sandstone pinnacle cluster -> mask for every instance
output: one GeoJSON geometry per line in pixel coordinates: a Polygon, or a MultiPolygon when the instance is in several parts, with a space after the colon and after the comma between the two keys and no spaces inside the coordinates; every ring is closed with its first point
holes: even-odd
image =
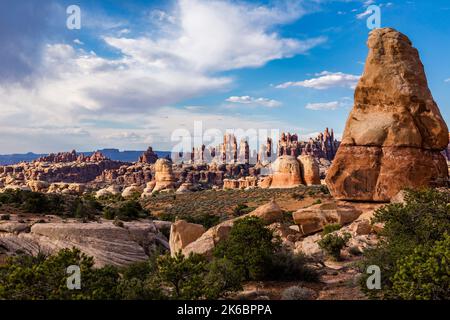
{"type": "Polygon", "coordinates": [[[425,73],[418,52],[406,36],[391,28],[374,29],[370,34],[368,41],[369,52],[366,62],[364,72],[355,90],[354,106],[348,118],[339,150],[326,178],[327,184],[333,196],[338,199],[385,202],[389,200],[402,189],[438,185],[448,180],[448,168],[441,151],[447,148],[449,140],[448,129],[429,90],[425,73]]]}

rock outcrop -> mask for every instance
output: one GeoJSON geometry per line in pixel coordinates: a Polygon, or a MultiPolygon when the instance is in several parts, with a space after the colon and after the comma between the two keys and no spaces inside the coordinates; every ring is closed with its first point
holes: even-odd
{"type": "Polygon", "coordinates": [[[330,132],[327,127],[324,132],[319,134],[315,139],[311,138],[307,141],[300,141],[297,134],[282,133],[278,142],[277,149],[278,149],[277,156],[290,155],[294,156],[305,155],[311,155],[318,159],[326,159],[332,161],[339,146],[339,142],[335,139],[333,129],[330,132]]]}
{"type": "Polygon", "coordinates": [[[326,203],[318,204],[307,208],[301,209],[293,213],[294,223],[300,226],[300,232],[304,235],[308,235],[321,230],[328,224],[336,224],[344,225],[357,219],[362,212],[358,210],[354,207],[349,205],[339,205],[334,202],[328,202],[326,203]]]}
{"type": "Polygon", "coordinates": [[[319,185],[321,184],[320,177],[320,171],[319,164],[316,159],[313,156],[309,155],[301,155],[297,158],[300,164],[301,175],[305,184],[309,186],[312,185],[319,185]]]}
{"type": "Polygon", "coordinates": [[[153,164],[154,163],[158,160],[158,155],[153,151],[152,147],[148,147],[148,149],[139,157],[138,162],[143,163],[153,164]]]}
{"type": "Polygon", "coordinates": [[[153,190],[155,192],[165,190],[173,190],[175,185],[175,181],[172,170],[172,162],[167,159],[158,159],[155,164],[155,176],[156,184],[153,190]]]}
{"type": "Polygon", "coordinates": [[[347,121],[342,141],[334,161],[327,174],[326,181],[332,195],[338,199],[387,202],[402,189],[438,185],[448,180],[448,170],[446,162],[441,153],[447,146],[449,141],[447,126],[444,121],[428,87],[424,69],[417,51],[406,36],[390,28],[374,29],[370,34],[368,42],[369,51],[364,72],[355,90],[354,106],[347,121]]]}
{"type": "Polygon", "coordinates": [[[189,255],[191,252],[210,256],[218,243],[227,239],[234,222],[245,217],[253,216],[262,219],[265,223],[269,224],[281,221],[283,218],[283,211],[275,201],[270,201],[270,202],[257,208],[253,211],[245,215],[225,221],[209,229],[196,240],[187,245],[181,252],[185,255],[189,255]]]}
{"type": "Polygon", "coordinates": [[[273,173],[270,188],[288,188],[297,186],[303,183],[302,182],[299,161],[293,156],[285,156],[287,155],[278,157],[272,165],[272,169],[273,173]]]}
{"type": "Polygon", "coordinates": [[[198,224],[190,223],[183,220],[178,220],[171,225],[169,242],[171,254],[173,256],[178,252],[183,249],[188,245],[199,238],[205,231],[205,229],[202,225],[198,224]]]}
{"type": "Polygon", "coordinates": [[[124,227],[117,227],[110,221],[100,223],[96,222],[84,223],[75,222],[61,223],[42,223],[34,224],[29,231],[25,225],[17,222],[14,226],[2,224],[2,228],[11,232],[0,232],[0,246],[12,254],[18,251],[34,255],[40,252],[52,255],[62,249],[76,247],[86,254],[94,258],[95,265],[99,267],[107,265],[124,266],[134,262],[147,260],[149,255],[158,247],[169,248],[168,242],[158,230],[153,222],[124,222],[124,227]]]}

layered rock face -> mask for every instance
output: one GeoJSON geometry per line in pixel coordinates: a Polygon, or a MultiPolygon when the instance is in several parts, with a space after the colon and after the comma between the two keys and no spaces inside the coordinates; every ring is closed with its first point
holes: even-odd
{"type": "Polygon", "coordinates": [[[71,222],[65,223],[59,222],[55,223],[35,224],[30,228],[27,224],[12,222],[7,225],[0,224],[0,246],[5,249],[7,253],[13,254],[18,251],[35,255],[39,252],[47,254],[54,254],[62,249],[76,247],[86,254],[95,258],[95,266],[100,267],[107,265],[124,266],[139,261],[145,261],[158,247],[169,248],[169,244],[153,222],[124,222],[124,228],[118,227],[109,221],[100,223],[96,222],[85,223],[71,222]]]}
{"type": "Polygon", "coordinates": [[[202,225],[197,224],[189,223],[183,220],[178,220],[171,225],[169,243],[170,247],[171,255],[174,256],[181,250],[185,248],[186,246],[199,238],[206,230],[202,225]]]}
{"type": "Polygon", "coordinates": [[[272,165],[273,174],[271,183],[270,188],[287,188],[297,186],[303,183],[302,182],[299,163],[295,157],[291,156],[280,156],[272,165]]]}
{"type": "Polygon", "coordinates": [[[302,155],[297,158],[300,164],[301,174],[303,178],[304,183],[307,185],[319,185],[321,184],[320,177],[320,171],[319,164],[316,159],[313,156],[309,155],[302,155]]]}
{"type": "Polygon", "coordinates": [[[174,189],[175,179],[172,170],[172,161],[165,159],[158,159],[155,165],[155,176],[156,184],[153,190],[153,192],[170,189],[174,189]]]}
{"type": "Polygon", "coordinates": [[[364,72],[356,88],[355,95],[355,103],[347,121],[342,141],[334,161],[325,179],[333,196],[338,199],[387,202],[402,189],[422,187],[446,182],[448,178],[447,164],[441,153],[449,144],[448,129],[432,96],[427,84],[425,73],[417,51],[406,36],[390,28],[372,30],[368,42],[369,51],[364,72]]]}
{"type": "Polygon", "coordinates": [[[88,157],[74,151],[65,153],[52,154],[46,157],[40,158],[32,162],[25,162],[8,166],[0,166],[0,181],[6,185],[19,186],[23,186],[29,184],[31,189],[35,188],[38,191],[43,191],[43,184],[58,183],[86,183],[94,181],[100,175],[105,171],[115,169],[121,167],[125,163],[108,159],[99,152],[97,152],[88,157]]]}

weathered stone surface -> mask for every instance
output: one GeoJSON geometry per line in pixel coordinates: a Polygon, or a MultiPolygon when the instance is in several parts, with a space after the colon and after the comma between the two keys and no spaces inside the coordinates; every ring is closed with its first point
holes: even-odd
{"type": "Polygon", "coordinates": [[[424,70],[417,51],[406,36],[390,28],[374,29],[370,34],[368,42],[369,50],[364,72],[355,90],[355,102],[346,124],[341,145],[326,178],[326,182],[333,196],[339,199],[387,202],[401,190],[405,188],[417,188],[445,182],[448,178],[448,168],[441,153],[448,145],[448,129],[432,96],[428,86],[424,70]]]}
{"type": "Polygon", "coordinates": [[[179,194],[187,193],[192,192],[193,185],[191,184],[193,183],[184,182],[186,183],[181,184],[179,188],[177,189],[176,193],[179,194]]]}
{"type": "Polygon", "coordinates": [[[296,159],[300,162],[301,175],[305,184],[309,186],[312,185],[319,185],[321,184],[320,177],[320,171],[319,164],[316,159],[313,156],[309,155],[301,155],[296,159]]]}
{"type": "Polygon", "coordinates": [[[35,180],[31,180],[27,182],[28,187],[34,192],[42,192],[49,187],[49,184],[45,181],[35,180]]]}
{"type": "Polygon", "coordinates": [[[372,147],[356,146],[341,146],[333,164],[329,170],[326,181],[332,195],[336,198],[350,200],[387,202],[404,188],[414,188],[431,185],[433,180],[439,179],[446,180],[448,173],[447,165],[441,154],[437,152],[415,148],[372,147]]]}
{"type": "Polygon", "coordinates": [[[158,159],[155,164],[155,176],[156,184],[153,190],[155,192],[170,189],[174,189],[174,185],[175,181],[172,170],[172,161],[165,159],[158,159]]]}
{"type": "Polygon", "coordinates": [[[179,251],[185,248],[189,244],[196,240],[205,232],[205,228],[202,225],[198,224],[189,223],[183,220],[179,220],[171,225],[169,242],[171,254],[173,256],[179,251]]]}
{"type": "Polygon", "coordinates": [[[147,260],[149,255],[158,245],[168,249],[169,245],[162,235],[158,233],[152,222],[136,222],[124,222],[124,228],[118,227],[111,222],[105,222],[99,223],[95,222],[87,223],[72,222],[66,223],[45,223],[34,224],[31,228],[31,232],[27,233],[23,232],[17,235],[10,233],[0,233],[0,245],[8,251],[13,253],[19,250],[29,254],[36,254],[39,252],[53,254],[64,248],[71,248],[76,247],[86,254],[90,256],[94,257],[95,265],[99,267],[106,265],[110,265],[123,266],[134,262],[147,260]]]}
{"type": "Polygon", "coordinates": [[[141,187],[137,185],[131,185],[133,186],[126,187],[122,192],[122,197],[127,198],[131,197],[137,194],[141,194],[143,190],[142,187],[141,187]]]}
{"type": "MultiPolygon", "coordinates": [[[[261,219],[265,222],[269,224],[279,221],[283,220],[283,211],[277,203],[273,200],[272,201],[257,208],[253,211],[246,215],[244,216],[252,216],[257,217],[261,219]]],[[[240,217],[236,219],[243,218],[241,217],[240,217]]]]}
{"type": "Polygon", "coordinates": [[[327,202],[329,203],[318,204],[307,208],[301,209],[293,213],[294,222],[300,227],[300,232],[305,235],[311,234],[321,230],[328,224],[338,223],[343,225],[353,221],[358,218],[361,212],[354,207],[349,205],[339,205],[334,202],[327,202]]]}
{"type": "Polygon", "coordinates": [[[14,221],[8,222],[1,222],[0,225],[0,232],[14,233],[17,234],[28,230],[30,227],[27,223],[23,223],[14,221]]]}
{"type": "Polygon", "coordinates": [[[142,198],[150,197],[152,194],[153,189],[155,188],[156,182],[157,181],[153,180],[149,182],[148,182],[141,195],[141,199],[142,198]]]}
{"type": "Polygon", "coordinates": [[[299,163],[294,156],[289,156],[285,155],[277,158],[272,164],[272,169],[273,173],[270,188],[289,188],[298,186],[302,183],[299,163]]]}

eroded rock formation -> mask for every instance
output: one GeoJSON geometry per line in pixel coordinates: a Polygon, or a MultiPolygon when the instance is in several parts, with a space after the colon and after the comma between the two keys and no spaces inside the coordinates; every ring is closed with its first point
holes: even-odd
{"type": "Polygon", "coordinates": [[[333,196],[339,199],[387,202],[403,188],[417,188],[446,182],[448,178],[447,165],[441,151],[447,147],[449,140],[447,127],[434,100],[428,87],[424,69],[417,50],[406,36],[390,28],[374,29],[370,34],[368,41],[369,53],[367,58],[364,72],[356,88],[354,106],[347,121],[340,148],[327,175],[326,181],[333,196]]]}

